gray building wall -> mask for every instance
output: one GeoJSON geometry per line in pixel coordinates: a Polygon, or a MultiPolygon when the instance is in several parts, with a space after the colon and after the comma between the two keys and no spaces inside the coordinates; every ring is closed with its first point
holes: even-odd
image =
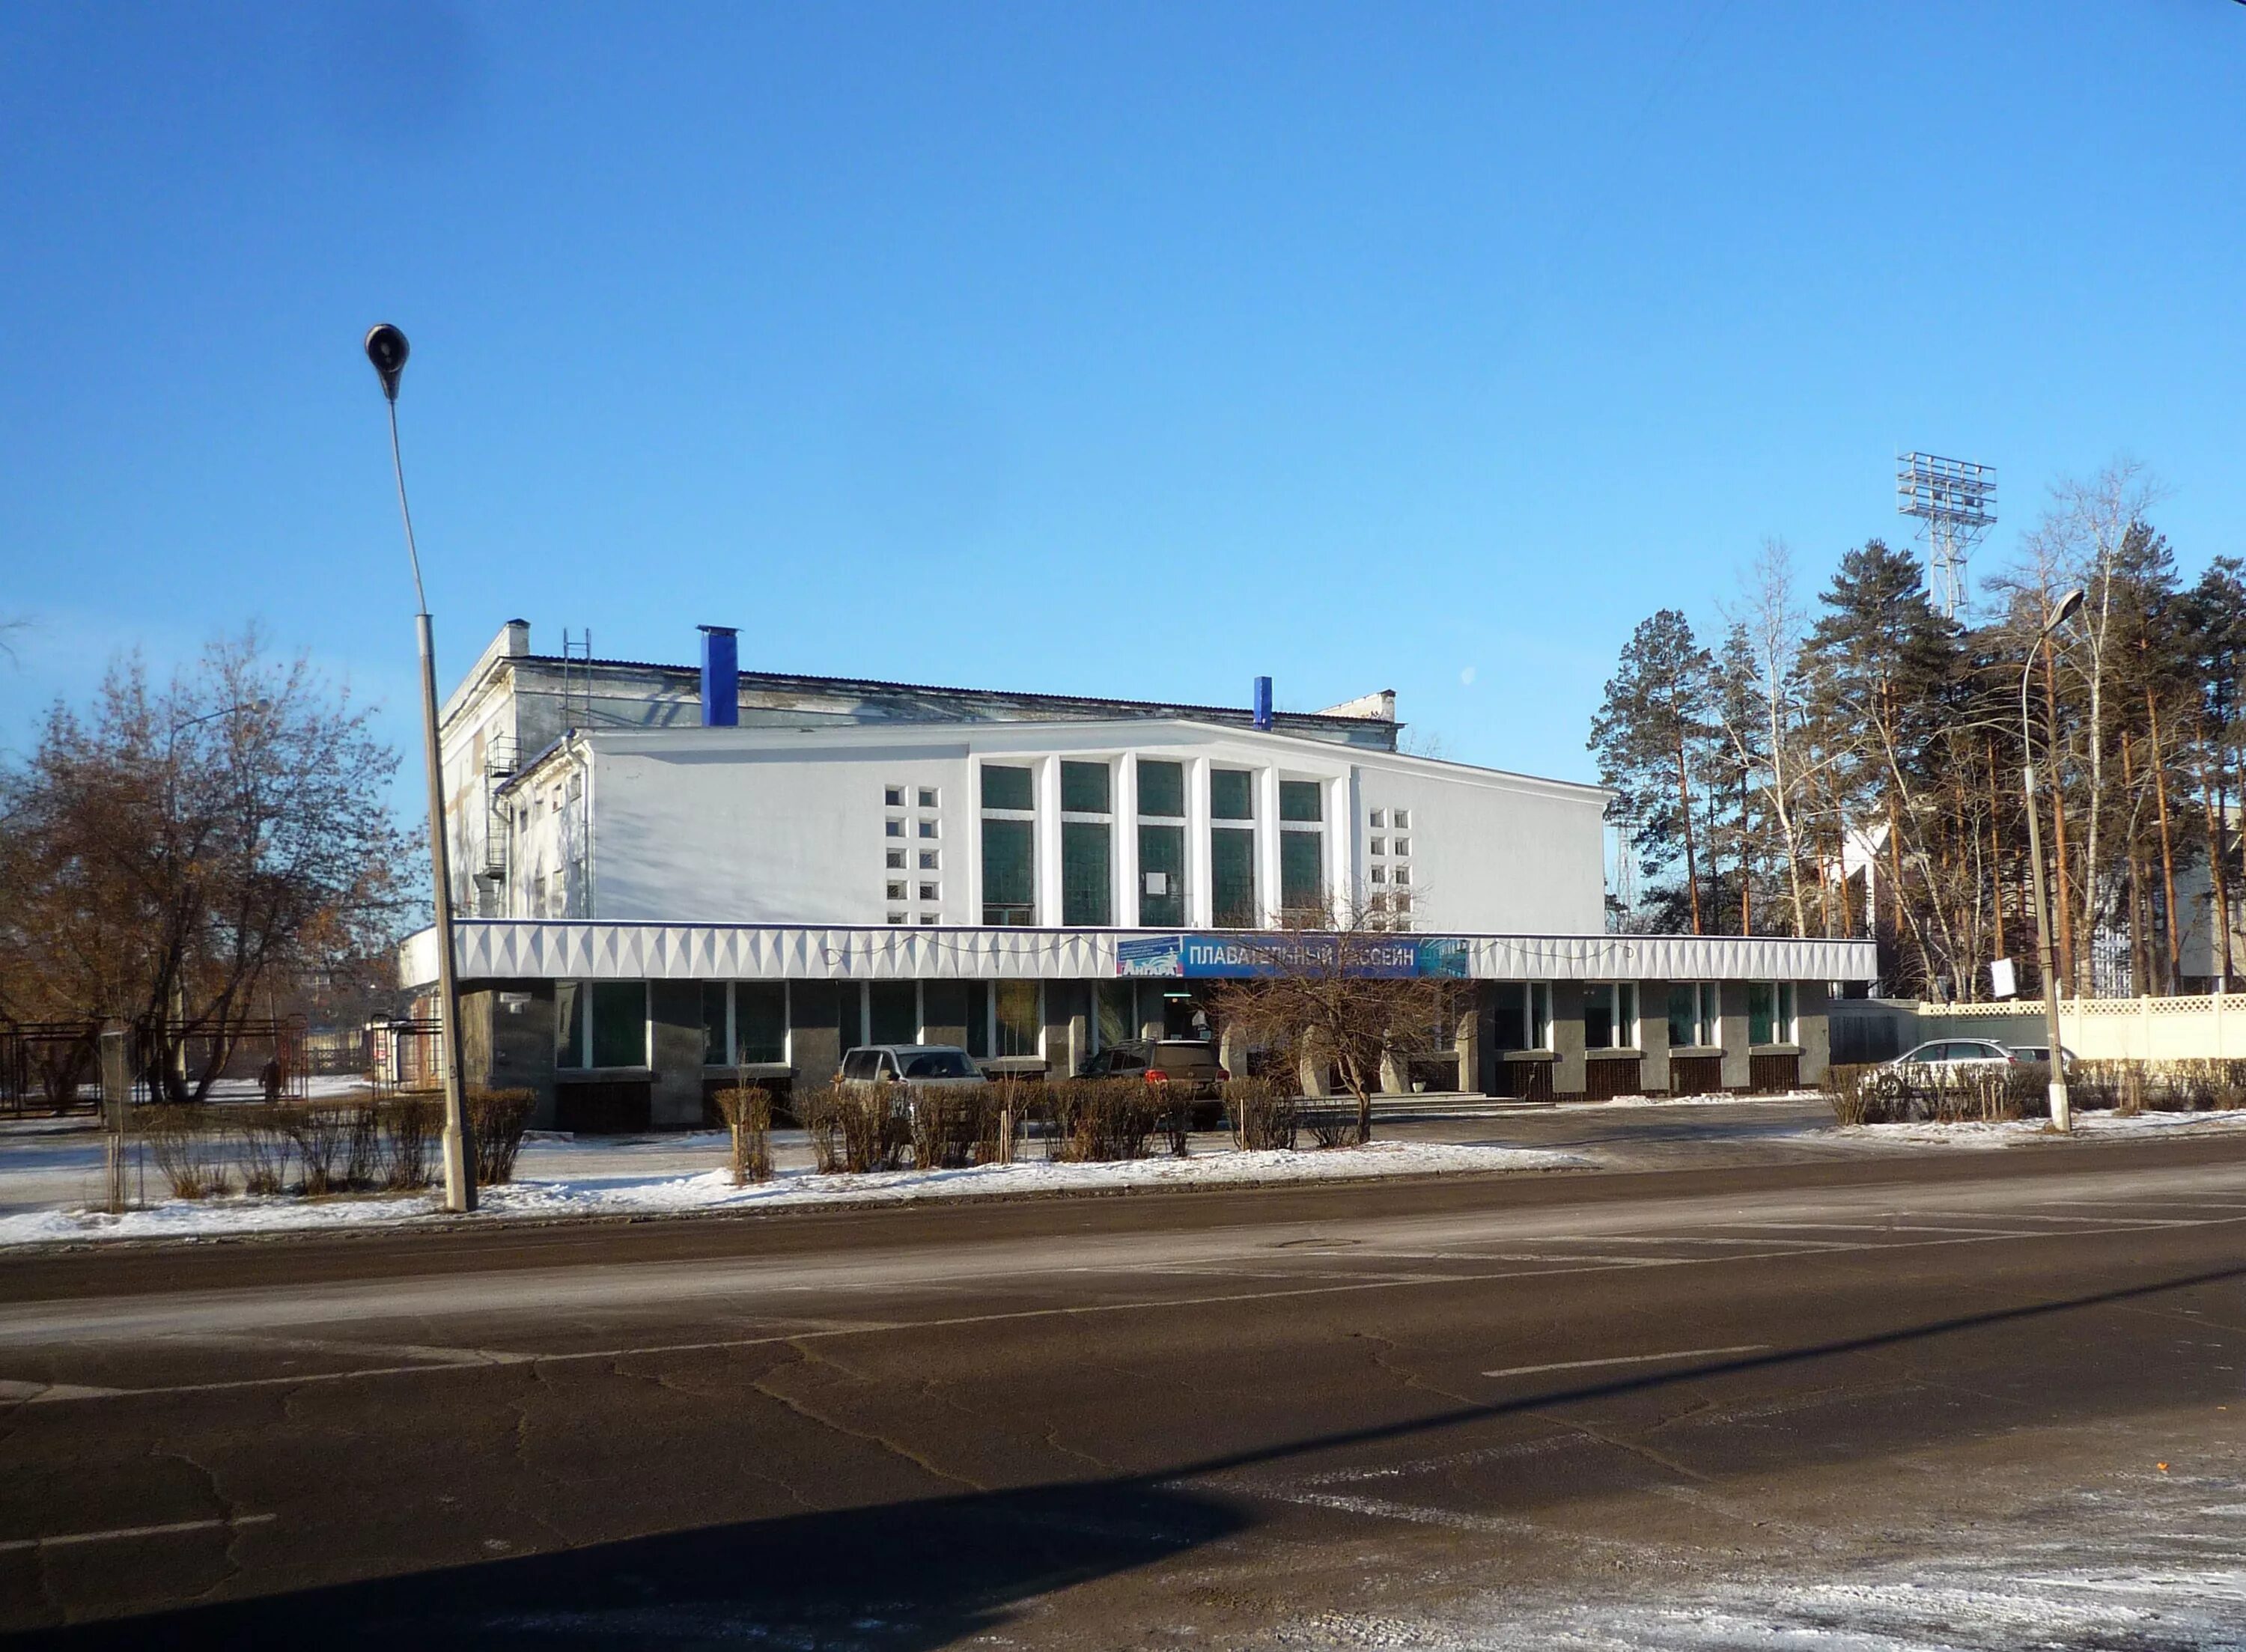
{"type": "Polygon", "coordinates": [[[1583,982],[1555,982],[1551,986],[1553,1047],[1555,1061],[1553,1074],[1554,1095],[1580,1095],[1586,1088],[1586,1065],[1582,1021],[1583,982]]]}
{"type": "Polygon", "coordinates": [[[1638,1044],[1644,1056],[1641,1073],[1641,1084],[1647,1091],[1665,1091],[1669,1089],[1668,982],[1649,981],[1637,982],[1639,996],[1638,1044]]]}
{"type": "Polygon", "coordinates": [[[702,1014],[700,982],[691,981],[651,981],[649,992],[651,1028],[650,1063],[654,1075],[650,1095],[650,1120],[654,1128],[696,1127],[703,1121],[702,1082],[706,1044],[702,1014]]]}

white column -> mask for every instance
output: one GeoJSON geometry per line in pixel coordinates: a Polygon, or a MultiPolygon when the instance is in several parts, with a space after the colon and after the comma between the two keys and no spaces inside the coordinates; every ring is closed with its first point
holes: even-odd
{"type": "Polygon", "coordinates": [[[1058,758],[1048,757],[1037,760],[1035,773],[1035,794],[1038,812],[1035,833],[1037,886],[1036,908],[1038,924],[1057,928],[1061,921],[1061,807],[1060,763],[1058,758]]]}
{"type": "Polygon", "coordinates": [[[1113,870],[1117,888],[1113,915],[1117,926],[1137,928],[1140,887],[1138,846],[1136,757],[1126,753],[1115,765],[1113,783],[1113,870]]]}
{"type": "Polygon", "coordinates": [[[1254,771],[1256,860],[1259,921],[1267,928],[1276,923],[1281,900],[1279,824],[1279,772],[1274,765],[1254,771]]]}
{"type": "Polygon", "coordinates": [[[1202,757],[1188,760],[1187,778],[1187,838],[1185,860],[1189,901],[1188,910],[1188,927],[1208,928],[1213,921],[1213,896],[1209,834],[1210,831],[1209,760],[1202,757]]]}
{"type": "Polygon", "coordinates": [[[1345,775],[1324,786],[1328,861],[1329,894],[1337,920],[1344,921],[1357,910],[1358,901],[1359,819],[1362,814],[1359,768],[1352,764],[1345,775]]]}

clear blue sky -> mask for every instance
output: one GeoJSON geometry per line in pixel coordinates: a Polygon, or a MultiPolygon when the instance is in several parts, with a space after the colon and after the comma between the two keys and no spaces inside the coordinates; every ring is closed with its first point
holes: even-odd
{"type": "Polygon", "coordinates": [[[112,651],[138,645],[160,669],[250,617],[386,704],[396,738],[412,733],[412,610],[364,327],[393,319],[413,340],[402,413],[446,687],[506,617],[528,617],[541,649],[589,624],[603,655],[690,659],[698,621],[738,624],[747,665],[947,683],[1244,704],[1259,671],[1298,710],[1392,685],[1406,718],[1462,759],[1587,778],[1586,719],[1633,622],[1671,603],[1709,623],[1739,565],[1774,534],[1821,579],[1843,546],[1904,530],[1893,514],[1893,454],[1915,445],[1999,465],[2005,517],[1983,561],[2000,562],[2055,477],[2134,455],[2170,486],[2161,516],[2188,568],[2246,544],[2246,7],[2227,0],[2079,0],[2016,4],[924,5],[84,7],[22,0],[0,17],[0,605],[35,622],[0,673],[0,741],[19,747],[53,695],[82,696],[112,651]]]}

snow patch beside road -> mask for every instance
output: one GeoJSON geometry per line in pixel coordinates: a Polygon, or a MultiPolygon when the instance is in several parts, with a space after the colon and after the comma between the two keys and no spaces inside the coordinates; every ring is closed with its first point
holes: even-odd
{"type": "MultiPolygon", "coordinates": [[[[736,1188],[723,1168],[684,1175],[521,1175],[515,1183],[481,1190],[481,1220],[738,1213],[973,1196],[1113,1192],[1582,1167],[1591,1162],[1577,1153],[1498,1146],[1388,1141],[1357,1147],[1294,1152],[1218,1152],[1110,1163],[1020,1162],[953,1170],[819,1175],[806,1170],[783,1170],[770,1182],[736,1188]]],[[[0,1218],[0,1246],[111,1239],[179,1239],[419,1224],[444,1218],[440,1200],[427,1194],[400,1197],[231,1197],[203,1201],[169,1200],[120,1215],[51,1209],[0,1218]]]]}
{"type": "MultiPolygon", "coordinates": [[[[1917,1146],[1974,1148],[2000,1148],[2065,1140],[2041,1118],[2007,1121],[1941,1123],[1916,1122],[1834,1127],[1828,1137],[1834,1142],[1862,1146],[1917,1146]]],[[[2130,1117],[2106,1112],[2076,1112],[2072,1120],[2075,1138],[2098,1139],[2167,1139],[2246,1131],[2246,1111],[2209,1112],[2142,1112],[2130,1117]]]]}

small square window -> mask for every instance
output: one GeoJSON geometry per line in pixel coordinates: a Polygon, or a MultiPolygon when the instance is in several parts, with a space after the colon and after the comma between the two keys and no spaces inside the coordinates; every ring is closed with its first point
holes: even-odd
{"type": "MultiPolygon", "coordinates": [[[[921,850],[918,856],[918,864],[921,870],[939,870],[940,860],[940,852],[934,850],[921,850]]],[[[902,860],[897,863],[902,866],[902,860]]]]}
{"type": "Polygon", "coordinates": [[[885,823],[885,835],[895,838],[905,837],[905,821],[896,819],[889,819],[885,823]]]}
{"type": "Polygon", "coordinates": [[[1393,907],[1398,913],[1405,913],[1411,910],[1412,898],[1407,893],[1399,892],[1394,895],[1393,907]]]}
{"type": "Polygon", "coordinates": [[[904,805],[904,788],[898,786],[889,786],[885,788],[885,806],[893,808],[902,808],[904,805]]]}
{"type": "Polygon", "coordinates": [[[902,901],[905,899],[906,884],[900,880],[891,880],[886,886],[887,899],[893,901],[902,901]]]}
{"type": "Polygon", "coordinates": [[[933,882],[922,882],[919,886],[919,899],[923,901],[935,901],[940,900],[940,886],[933,882]]]}
{"type": "Polygon", "coordinates": [[[917,822],[917,836],[924,840],[932,840],[938,837],[938,823],[935,820],[923,819],[917,822]]]}
{"type": "Polygon", "coordinates": [[[904,925],[907,921],[907,914],[902,912],[893,911],[887,914],[886,921],[891,925],[904,925]]]}
{"type": "Polygon", "coordinates": [[[1369,824],[1372,829],[1383,829],[1385,825],[1385,811],[1374,810],[1370,812],[1369,824]]]}
{"type": "Polygon", "coordinates": [[[1400,837],[1393,840],[1393,853],[1399,857],[1405,857],[1411,853],[1411,840],[1400,837]]]}
{"type": "Polygon", "coordinates": [[[938,792],[936,788],[929,787],[922,787],[917,790],[917,806],[922,809],[933,809],[938,807],[938,792]]]}
{"type": "Polygon", "coordinates": [[[1375,884],[1384,884],[1386,880],[1386,867],[1377,865],[1370,869],[1370,880],[1375,884]]]}
{"type": "Polygon", "coordinates": [[[924,926],[933,926],[940,922],[940,914],[934,912],[922,912],[919,916],[919,923],[924,926]]]}
{"type": "Polygon", "coordinates": [[[890,849],[886,852],[886,865],[888,869],[903,870],[906,866],[906,852],[902,849],[890,849]]]}
{"type": "Polygon", "coordinates": [[[1406,830],[1411,825],[1409,810],[1399,808],[1393,812],[1393,826],[1397,830],[1406,830]]]}
{"type": "Polygon", "coordinates": [[[1400,886],[1411,883],[1411,868],[1406,866],[1399,865],[1393,868],[1393,881],[1400,886]]]}
{"type": "Polygon", "coordinates": [[[1371,855],[1377,857],[1384,856],[1386,853],[1385,839],[1374,838],[1370,840],[1369,849],[1371,855]]]}
{"type": "Polygon", "coordinates": [[[1368,908],[1371,912],[1377,913],[1385,912],[1386,905],[1386,896],[1383,894],[1374,894],[1369,899],[1368,908]]]}

